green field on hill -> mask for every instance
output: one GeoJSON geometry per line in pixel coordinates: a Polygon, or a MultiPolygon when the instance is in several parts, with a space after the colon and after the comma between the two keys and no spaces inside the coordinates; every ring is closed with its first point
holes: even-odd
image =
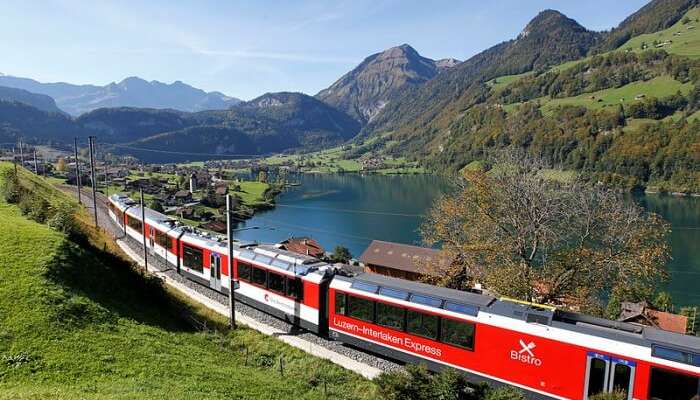
{"type": "Polygon", "coordinates": [[[583,106],[591,109],[595,109],[622,104],[623,105],[628,105],[635,102],[639,102],[645,99],[654,97],[659,98],[672,95],[680,91],[682,94],[686,95],[691,91],[693,87],[692,83],[682,83],[675,80],[672,77],[664,75],[647,81],[637,81],[618,88],[612,88],[589,93],[585,93],[574,97],[560,98],[542,101],[542,111],[550,116],[557,107],[568,105],[575,106],[583,106]]]}
{"type": "Polygon", "coordinates": [[[645,48],[654,49],[663,49],[669,53],[694,58],[700,58],[700,8],[693,8],[686,13],[685,17],[669,28],[655,33],[641,35],[633,38],[619,48],[639,52],[643,51],[642,44],[646,44],[645,48]]]}
{"type": "MultiPolygon", "coordinates": [[[[96,233],[81,222],[82,233],[71,239],[23,216],[17,206],[0,200],[0,367],[0,399],[175,399],[324,399],[323,382],[327,382],[331,398],[348,399],[371,399],[376,397],[373,384],[335,365],[292,348],[272,338],[244,328],[229,333],[221,324],[221,320],[163,288],[158,281],[146,278],[132,268],[131,263],[108,251],[115,246],[106,235],[96,233]],[[279,374],[279,357],[284,357],[284,377],[279,374]]],[[[63,194],[49,187],[42,179],[22,170],[22,184],[54,206],[60,203],[76,205],[63,194]]],[[[77,221],[90,221],[89,216],[82,210],[77,221]]],[[[0,163],[0,173],[5,173],[12,165],[0,163]]]]}

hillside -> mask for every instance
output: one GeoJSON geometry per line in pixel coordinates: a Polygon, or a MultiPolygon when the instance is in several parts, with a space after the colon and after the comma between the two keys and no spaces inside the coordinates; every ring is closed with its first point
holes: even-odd
{"type": "Polygon", "coordinates": [[[105,86],[87,85],[75,85],[67,83],[42,83],[31,79],[0,75],[0,85],[29,91],[50,96],[55,100],[59,108],[75,116],[100,108],[111,107],[132,107],[166,109],[170,108],[176,110],[193,112],[214,109],[227,109],[241,101],[235,98],[226,96],[218,92],[206,92],[179,81],[169,84],[153,81],[149,82],[137,77],[129,77],[118,83],[111,83],[105,86]]]}
{"type": "Polygon", "coordinates": [[[604,40],[594,48],[595,52],[601,52],[613,50],[620,47],[631,38],[636,36],[656,32],[668,28],[682,18],[687,11],[698,4],[698,0],[652,0],[638,11],[631,15],[622,22],[614,29],[604,36],[604,40]]]}
{"type": "MultiPolygon", "coordinates": [[[[103,249],[114,249],[112,240],[87,228],[88,215],[79,211],[80,233],[70,237],[28,219],[19,212],[26,206],[7,204],[4,199],[0,201],[0,218],[4,221],[0,236],[0,326],[0,399],[32,399],[41,398],[64,399],[189,399],[193,398],[226,399],[270,398],[324,399],[321,383],[326,380],[331,397],[342,399],[374,399],[374,388],[372,384],[324,360],[319,360],[274,339],[244,328],[228,331],[212,316],[170,294],[157,280],[149,279],[132,269],[131,264],[103,249]],[[279,376],[277,362],[283,354],[285,361],[285,375],[279,376]],[[205,320],[208,329],[199,330],[205,320]]],[[[60,205],[74,209],[77,205],[40,179],[22,170],[21,185],[32,192],[30,203],[60,205]]],[[[0,164],[0,175],[6,178],[11,164],[0,164]]],[[[30,207],[29,216],[38,220],[37,207],[30,207]]]]}
{"type": "Polygon", "coordinates": [[[43,111],[24,103],[0,101],[0,142],[5,143],[17,142],[20,137],[26,141],[37,139],[44,143],[65,143],[72,142],[74,135],[79,135],[85,133],[71,118],[61,113],[43,111]]]}
{"type": "MultiPolygon", "coordinates": [[[[405,156],[432,170],[456,171],[474,161],[484,157],[484,153],[504,147],[521,147],[566,168],[582,170],[591,178],[625,188],[694,192],[700,191],[700,157],[697,137],[700,91],[700,36],[694,29],[700,19],[700,10],[693,8],[670,21],[662,15],[674,15],[688,6],[686,2],[652,3],[621,24],[619,29],[642,29],[639,21],[654,21],[667,29],[632,38],[616,50],[591,56],[581,48],[578,59],[522,70],[504,70],[502,75],[490,76],[497,67],[484,67],[479,78],[468,88],[441,104],[438,82],[475,61],[468,60],[424,85],[415,93],[432,97],[442,108],[419,113],[413,120],[402,122],[400,118],[384,129],[367,132],[371,137],[383,137],[384,147],[367,147],[366,152],[380,151],[396,157],[405,156]],[[655,19],[649,14],[659,6],[667,10],[655,19]],[[435,85],[436,93],[420,94],[435,85]],[[679,9],[672,13],[667,7],[675,3],[679,9]]],[[[523,40],[545,26],[557,26],[571,33],[571,46],[576,41],[575,36],[582,33],[572,22],[553,12],[545,12],[533,20],[516,42],[523,40]]],[[[598,34],[595,41],[586,40],[589,49],[607,39],[607,34],[598,34]]],[[[542,56],[551,60],[561,46],[551,46],[542,56]]]]}
{"type": "MultiPolygon", "coordinates": [[[[129,154],[150,162],[175,162],[200,160],[233,155],[258,155],[298,148],[317,149],[341,143],[355,136],[360,128],[359,123],[352,118],[318,100],[304,94],[283,92],[266,94],[250,101],[242,103],[226,111],[210,111],[191,114],[180,114],[171,112],[164,116],[163,111],[154,112],[160,119],[137,118],[133,119],[128,118],[135,112],[141,114],[145,110],[122,110],[117,112],[119,130],[125,133],[119,138],[132,137],[136,140],[113,150],[118,154],[129,154]],[[143,135],[147,131],[164,133],[143,135]],[[133,128],[134,121],[138,121],[138,127],[133,128]],[[150,121],[150,125],[144,125],[143,121],[150,121]],[[165,129],[169,125],[175,129],[165,129]]],[[[103,113],[111,112],[105,109],[103,113]]]]}
{"type": "Polygon", "coordinates": [[[405,44],[369,56],[358,66],[343,76],[329,87],[319,92],[315,97],[349,114],[364,124],[372,120],[386,105],[400,94],[402,90],[408,87],[418,87],[434,77],[441,71],[445,71],[455,66],[459,61],[452,59],[447,59],[436,61],[423,57],[409,45],[405,44]]]}
{"type": "Polygon", "coordinates": [[[51,97],[44,95],[29,92],[25,90],[0,86],[0,101],[11,102],[19,102],[36,108],[42,111],[57,113],[62,113],[63,111],[58,108],[55,102],[51,97]]]}

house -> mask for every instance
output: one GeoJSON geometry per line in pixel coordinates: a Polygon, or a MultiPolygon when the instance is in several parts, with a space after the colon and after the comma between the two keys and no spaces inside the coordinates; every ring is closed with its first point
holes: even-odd
{"type": "Polygon", "coordinates": [[[219,220],[214,220],[201,225],[202,228],[205,229],[216,232],[221,233],[226,233],[227,231],[227,223],[219,220]]]}
{"type": "Polygon", "coordinates": [[[627,322],[656,327],[660,329],[683,334],[687,332],[688,317],[685,316],[657,310],[651,308],[647,302],[643,301],[638,303],[626,302],[622,302],[621,307],[621,312],[618,321],[627,322]]]}
{"type": "Polygon", "coordinates": [[[444,266],[452,263],[452,260],[444,256],[439,250],[397,243],[374,240],[359,258],[365,272],[374,273],[383,275],[411,280],[419,280],[422,275],[431,273],[425,269],[427,265],[438,263],[444,266]]]}
{"type": "Polygon", "coordinates": [[[280,242],[280,248],[288,251],[317,258],[324,257],[325,251],[319,243],[313,239],[308,237],[293,237],[280,242]]]}
{"type": "Polygon", "coordinates": [[[192,201],[192,193],[186,190],[178,190],[173,196],[174,203],[180,205],[188,203],[192,201]]]}

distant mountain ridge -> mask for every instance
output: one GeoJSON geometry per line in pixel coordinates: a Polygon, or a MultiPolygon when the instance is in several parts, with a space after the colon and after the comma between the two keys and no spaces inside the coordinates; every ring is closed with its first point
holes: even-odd
{"type": "Polygon", "coordinates": [[[452,59],[445,59],[437,61],[421,56],[416,50],[407,44],[403,44],[369,56],[358,66],[343,76],[329,87],[319,92],[315,97],[349,114],[364,124],[370,121],[391,101],[407,87],[418,87],[433,78],[439,73],[457,65],[459,61],[452,59]]]}
{"type": "Polygon", "coordinates": [[[134,107],[168,109],[193,112],[214,109],[227,109],[241,101],[218,92],[206,92],[179,81],[169,84],[153,81],[149,82],[137,77],[129,77],[118,83],[112,83],[104,86],[90,85],[75,85],[67,83],[42,83],[32,79],[15,77],[6,75],[0,75],[0,85],[25,90],[33,93],[42,94],[52,97],[59,108],[74,116],[80,115],[99,108],[116,107],[134,107]]]}

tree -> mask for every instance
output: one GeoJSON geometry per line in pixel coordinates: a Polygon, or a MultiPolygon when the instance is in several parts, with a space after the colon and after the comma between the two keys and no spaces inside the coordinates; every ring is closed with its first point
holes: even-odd
{"type": "Polygon", "coordinates": [[[164,209],[161,202],[158,200],[154,199],[150,201],[148,207],[157,212],[164,212],[164,209]]]}
{"type": "Polygon", "coordinates": [[[258,172],[258,181],[263,183],[267,183],[268,177],[268,175],[266,171],[262,170],[258,172]]]}
{"type": "Polygon", "coordinates": [[[465,170],[454,193],[440,198],[434,205],[421,229],[427,245],[442,243],[444,253],[455,261],[449,264],[433,263],[429,280],[433,283],[465,290],[475,282],[484,283],[488,289],[502,295],[529,301],[569,306],[587,312],[602,313],[604,294],[609,294],[628,301],[651,300],[657,286],[666,276],[665,265],[670,255],[666,237],[669,227],[658,215],[647,213],[640,207],[623,200],[618,193],[600,185],[592,185],[554,169],[541,159],[513,151],[500,153],[490,158],[483,169],[465,170]]]}
{"type": "Polygon", "coordinates": [[[56,169],[59,172],[65,172],[66,170],[66,164],[65,159],[61,157],[62,158],[59,158],[57,162],[56,169]]]}
{"type": "Polygon", "coordinates": [[[336,246],[330,259],[334,262],[347,263],[352,257],[352,256],[348,248],[343,246],[336,246]]]}

